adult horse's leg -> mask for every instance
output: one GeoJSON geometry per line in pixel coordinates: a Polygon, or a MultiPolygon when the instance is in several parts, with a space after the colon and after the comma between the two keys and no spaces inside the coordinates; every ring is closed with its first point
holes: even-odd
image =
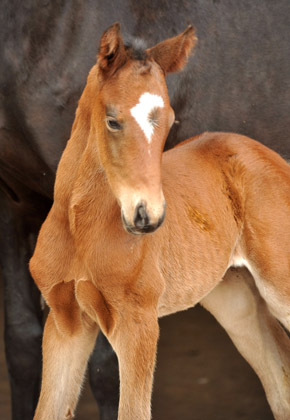
{"type": "Polygon", "coordinates": [[[104,335],[100,332],[98,336],[95,348],[91,356],[89,364],[89,375],[90,385],[94,396],[98,404],[100,412],[100,416],[102,420],[116,420],[118,416],[119,392],[119,380],[118,361],[115,353],[104,335]]]}
{"type": "Polygon", "coordinates": [[[259,377],[264,387],[270,405],[276,420],[286,420],[290,418],[290,341],[284,330],[270,312],[265,302],[260,295],[249,272],[245,268],[235,270],[229,270],[223,281],[207,296],[200,303],[211,312],[225,329],[240,352],[253,368],[259,377]]]}
{"type": "Polygon", "coordinates": [[[12,414],[13,420],[32,420],[39,393],[41,366],[42,314],[40,304],[40,294],[29,274],[28,263],[31,253],[30,243],[32,234],[29,230],[29,221],[22,217],[16,204],[11,203],[0,191],[0,261],[2,278],[4,282],[5,330],[5,349],[11,388],[12,414]]]}

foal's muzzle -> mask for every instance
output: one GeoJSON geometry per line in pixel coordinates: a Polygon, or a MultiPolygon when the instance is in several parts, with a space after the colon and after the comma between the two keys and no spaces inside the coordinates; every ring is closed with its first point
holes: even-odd
{"type": "Polygon", "coordinates": [[[123,213],[122,214],[122,219],[124,227],[129,233],[136,234],[142,234],[154,232],[163,222],[165,217],[165,211],[166,205],[164,202],[163,211],[161,215],[156,222],[152,218],[147,210],[145,203],[141,202],[136,206],[133,220],[133,224],[128,223],[123,213]]]}

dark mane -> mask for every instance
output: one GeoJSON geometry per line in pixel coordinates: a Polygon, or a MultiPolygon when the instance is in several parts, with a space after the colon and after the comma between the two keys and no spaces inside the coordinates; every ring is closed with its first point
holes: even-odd
{"type": "Polygon", "coordinates": [[[140,61],[145,61],[148,56],[146,51],[146,47],[147,48],[145,43],[142,39],[138,38],[134,38],[129,36],[126,36],[124,40],[125,49],[132,59],[140,61]]]}

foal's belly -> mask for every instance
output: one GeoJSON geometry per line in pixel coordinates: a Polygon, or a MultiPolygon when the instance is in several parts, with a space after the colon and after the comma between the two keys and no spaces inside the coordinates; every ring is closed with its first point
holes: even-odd
{"type": "Polygon", "coordinates": [[[222,279],[227,267],[227,263],[222,267],[213,269],[210,265],[202,272],[191,267],[176,273],[178,272],[170,271],[164,279],[166,286],[164,292],[159,299],[158,308],[158,316],[160,317],[184,310],[194,306],[202,300],[222,279]]]}

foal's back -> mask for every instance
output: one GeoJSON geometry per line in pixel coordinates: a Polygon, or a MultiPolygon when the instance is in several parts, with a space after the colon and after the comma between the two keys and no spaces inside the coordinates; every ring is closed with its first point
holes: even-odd
{"type": "MultiPolygon", "coordinates": [[[[183,284],[190,283],[190,270],[194,271],[194,283],[198,280],[199,291],[194,287],[194,296],[201,298],[203,293],[208,290],[221,279],[229,267],[244,265],[250,270],[263,297],[268,301],[270,307],[277,317],[287,326],[286,303],[290,296],[289,268],[290,264],[290,167],[279,155],[257,142],[244,136],[230,133],[205,133],[183,143],[163,155],[163,187],[167,205],[167,218],[165,222],[165,235],[172,249],[172,255],[176,253],[181,256],[175,274],[182,269],[181,280],[175,291],[183,284]],[[277,306],[284,307],[278,314],[277,306]],[[173,240],[179,235],[178,241],[173,240]],[[171,226],[167,226],[170,219],[171,226]]],[[[176,262],[166,274],[175,270],[176,262]]],[[[182,310],[182,305],[175,302],[175,306],[182,310]]],[[[170,300],[169,293],[166,298],[170,300]]]]}
{"type": "MultiPolygon", "coordinates": [[[[282,157],[275,152],[260,143],[245,136],[231,133],[206,133],[185,141],[173,149],[164,154],[163,167],[165,189],[167,184],[184,184],[185,188],[198,191],[198,195],[211,194],[212,188],[225,189],[225,194],[230,200],[236,221],[247,218],[254,216],[254,210],[258,209],[255,217],[265,217],[264,222],[271,221],[276,224],[275,219],[280,222],[279,217],[285,218],[285,212],[290,211],[290,167],[282,157]],[[201,186],[208,187],[203,193],[201,186]],[[182,179],[177,180],[177,176],[182,179]]],[[[290,220],[284,220],[283,226],[290,225],[290,220]]]]}

